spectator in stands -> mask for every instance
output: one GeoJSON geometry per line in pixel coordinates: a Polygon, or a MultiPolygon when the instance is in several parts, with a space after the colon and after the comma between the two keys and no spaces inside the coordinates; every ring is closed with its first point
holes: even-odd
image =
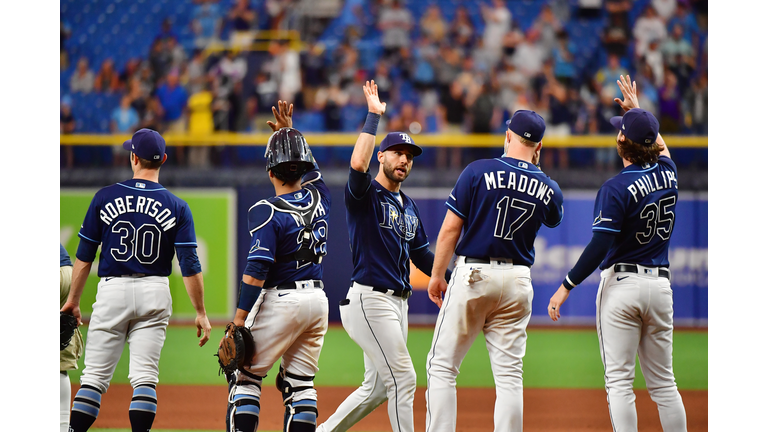
{"type": "Polygon", "coordinates": [[[414,51],[414,58],[413,69],[410,74],[415,88],[421,92],[434,87],[436,82],[435,73],[433,66],[438,53],[437,46],[430,41],[427,37],[421,37],[414,51]]]}
{"type": "Polygon", "coordinates": [[[497,80],[499,87],[499,96],[497,103],[500,109],[512,112],[510,108],[516,99],[518,94],[526,91],[529,84],[529,80],[522,73],[518,71],[513,63],[507,59],[502,62],[502,68],[497,75],[497,80]]]}
{"type": "Polygon", "coordinates": [[[542,48],[545,53],[550,53],[555,49],[558,42],[558,36],[560,32],[564,31],[562,23],[555,17],[551,7],[546,3],[542,8],[538,16],[534,22],[533,26],[540,35],[539,42],[542,48]]]}
{"type": "Polygon", "coordinates": [[[272,79],[266,71],[258,71],[254,79],[253,92],[250,105],[255,107],[255,112],[251,114],[251,126],[253,131],[260,132],[272,132],[271,128],[266,124],[267,120],[273,119],[271,109],[278,97],[278,86],[276,81],[272,79]]]}
{"type": "Polygon", "coordinates": [[[706,70],[695,78],[684,97],[685,103],[685,113],[686,123],[690,118],[691,130],[694,134],[701,135],[708,135],[708,78],[706,70]]]}
{"type": "MultiPolygon", "coordinates": [[[[164,112],[163,120],[165,124],[165,131],[172,133],[185,133],[187,130],[186,117],[187,111],[188,95],[185,89],[179,85],[179,76],[178,71],[174,69],[169,72],[166,78],[166,82],[157,89],[156,96],[164,112]]],[[[177,147],[177,159],[180,164],[184,164],[185,160],[184,147],[177,147]]]]}
{"type": "MultiPolygon", "coordinates": [[[[192,135],[210,135],[214,130],[214,125],[212,109],[213,97],[209,82],[204,82],[202,86],[195,92],[190,95],[187,103],[187,107],[189,111],[189,133],[192,135]]],[[[189,166],[199,168],[208,167],[210,163],[210,146],[194,146],[189,149],[189,166]]]]}
{"type": "Polygon", "coordinates": [[[379,17],[378,24],[378,29],[383,32],[382,39],[382,45],[385,57],[389,58],[393,56],[397,56],[401,48],[407,46],[411,43],[410,38],[410,30],[412,29],[414,20],[409,10],[403,7],[400,0],[392,0],[390,6],[383,8],[379,17]]]}
{"type": "Polygon", "coordinates": [[[381,60],[376,63],[374,78],[373,79],[376,84],[379,94],[380,100],[391,100],[391,92],[393,84],[388,65],[385,61],[381,60]]]}
{"type": "MultiPolygon", "coordinates": [[[[579,103],[572,99],[573,94],[568,87],[557,80],[553,72],[548,72],[546,83],[542,90],[542,103],[540,107],[549,114],[547,121],[547,136],[567,136],[571,135],[571,125],[575,123],[578,115],[579,103]]],[[[569,153],[567,148],[560,147],[555,151],[549,151],[544,154],[542,158],[542,164],[546,169],[549,168],[567,169],[569,165],[569,153]]]]}
{"type": "Polygon", "coordinates": [[[222,25],[222,12],[220,8],[218,0],[202,0],[193,8],[191,26],[192,31],[194,35],[194,44],[196,48],[203,49],[218,41],[220,36],[222,25]]]}
{"type": "Polygon", "coordinates": [[[389,131],[406,131],[412,134],[416,134],[421,133],[422,129],[426,122],[423,111],[412,102],[404,102],[400,108],[400,112],[396,115],[397,121],[393,120],[389,123],[388,128],[389,131]]]}
{"type": "Polygon", "coordinates": [[[420,21],[420,26],[421,34],[434,43],[438,43],[443,40],[448,31],[447,24],[440,11],[440,7],[434,4],[429,6],[423,15],[420,21]]]}
{"type": "Polygon", "coordinates": [[[141,118],[140,128],[147,128],[155,130],[162,133],[165,129],[162,120],[163,120],[164,112],[157,97],[150,97],[146,99],[146,109],[144,110],[144,114],[141,118]]]}
{"type": "Polygon", "coordinates": [[[452,84],[456,79],[461,71],[461,57],[460,50],[448,44],[443,44],[440,48],[435,67],[437,86],[441,98],[446,97],[452,84]]]}
{"type": "MultiPolygon", "coordinates": [[[[311,40],[308,44],[307,49],[300,54],[300,60],[302,83],[303,100],[305,107],[309,109],[314,106],[314,98],[316,93],[326,80],[326,70],[324,56],[324,45],[311,40]]],[[[379,91],[381,96],[381,86],[379,86],[379,91]]],[[[382,97],[382,101],[387,99],[382,97]]],[[[378,84],[378,77],[376,81],[378,84]]]]}
{"type": "Polygon", "coordinates": [[[527,77],[531,78],[537,74],[542,70],[544,60],[550,54],[544,52],[542,48],[538,43],[538,32],[532,28],[526,34],[524,40],[519,43],[516,47],[512,60],[517,68],[527,77]]]}
{"type": "Polygon", "coordinates": [[[290,5],[291,1],[287,0],[265,0],[265,9],[269,18],[269,29],[274,30],[283,29],[286,15],[287,15],[287,9],[290,5]]]}
{"type": "MultiPolygon", "coordinates": [[[[610,134],[615,133],[615,128],[611,127],[610,119],[615,116],[622,115],[621,108],[614,100],[616,96],[614,89],[606,87],[600,90],[599,97],[599,104],[597,110],[598,133],[603,134],[610,134]]],[[[616,156],[616,146],[604,147],[595,149],[595,167],[598,172],[612,171],[619,159],[616,156]]]]}
{"type": "Polygon", "coordinates": [[[501,57],[502,53],[502,41],[504,36],[512,27],[512,15],[506,5],[505,0],[492,0],[491,6],[481,2],[481,10],[485,25],[483,36],[483,46],[495,65],[501,57]]]}
{"type": "Polygon", "coordinates": [[[695,51],[689,42],[683,38],[683,30],[682,25],[678,24],[672,28],[671,37],[666,40],[662,45],[660,50],[664,57],[664,61],[667,66],[677,76],[681,94],[685,94],[688,88],[696,66],[695,51]]]}
{"type": "Polygon", "coordinates": [[[130,86],[132,80],[139,72],[141,64],[141,58],[130,58],[126,63],[123,69],[120,73],[118,77],[119,85],[119,90],[128,90],[130,86]]]}
{"type": "Polygon", "coordinates": [[[240,81],[235,82],[231,92],[228,94],[227,101],[229,106],[228,117],[228,130],[232,132],[241,132],[246,130],[248,118],[247,119],[246,99],[243,90],[243,82],[240,81]]]}
{"type": "Polygon", "coordinates": [[[560,30],[557,35],[557,44],[553,50],[552,54],[553,66],[553,73],[556,78],[567,87],[570,87],[575,81],[577,77],[577,71],[574,62],[574,57],[577,52],[576,45],[569,39],[568,34],[565,30],[560,30]]]}
{"type": "Polygon", "coordinates": [[[616,55],[623,58],[627,53],[630,38],[628,26],[620,14],[610,14],[608,22],[602,33],[601,38],[602,43],[607,53],[616,55]]]}
{"type": "Polygon", "coordinates": [[[62,20],[60,20],[60,70],[66,70],[69,66],[69,60],[68,53],[66,49],[65,44],[66,40],[71,36],[71,27],[62,20]]]}
{"type": "Polygon", "coordinates": [[[205,88],[208,79],[207,62],[201,49],[197,48],[193,50],[192,57],[187,65],[186,72],[186,86],[187,90],[190,95],[199,92],[205,88]]]}
{"type": "Polygon", "coordinates": [[[513,62],[515,53],[518,45],[525,40],[525,36],[523,32],[518,28],[514,28],[506,33],[503,38],[502,47],[503,53],[502,62],[505,61],[513,62]]]}
{"type": "MultiPolygon", "coordinates": [[[[72,99],[68,94],[62,97],[60,105],[60,134],[70,134],[74,132],[76,123],[72,111],[72,99]]],[[[74,162],[73,150],[72,146],[63,146],[63,152],[64,154],[62,158],[65,162],[65,166],[72,169],[74,162]]]]}
{"type": "Polygon", "coordinates": [[[636,57],[640,57],[644,56],[647,50],[648,46],[652,40],[664,40],[667,36],[666,26],[664,22],[659,16],[655,9],[652,5],[648,5],[645,10],[642,16],[637,19],[633,31],[633,35],[636,39],[635,52],[636,57]]]}
{"type": "MultiPolygon", "coordinates": [[[[125,95],[121,98],[119,106],[112,111],[110,119],[110,131],[114,134],[119,134],[132,135],[138,128],[140,121],[139,116],[135,109],[131,107],[131,99],[129,95],[125,95]]],[[[127,153],[121,144],[112,146],[113,167],[124,166],[128,160],[127,153]]]]}
{"type": "Polygon", "coordinates": [[[658,108],[658,89],[652,67],[644,61],[642,59],[637,66],[638,73],[632,77],[637,82],[637,93],[639,104],[644,109],[652,113],[655,117],[659,117],[658,108]]]}
{"type": "Polygon", "coordinates": [[[679,90],[677,78],[673,72],[668,69],[665,71],[663,84],[659,89],[659,125],[660,130],[667,131],[667,134],[674,134],[679,132],[682,120],[683,120],[680,103],[681,95],[679,90]]]}
{"type": "Polygon", "coordinates": [[[236,0],[235,4],[233,5],[228,14],[228,18],[231,27],[230,38],[230,44],[233,49],[241,49],[250,46],[253,40],[254,35],[253,30],[254,25],[258,16],[251,6],[249,0],[236,0]]]}
{"type": "Polygon", "coordinates": [[[632,0],[605,0],[605,8],[610,22],[615,18],[617,23],[623,26],[629,32],[629,13],[632,8],[632,0]]]}
{"type": "Polygon", "coordinates": [[[333,60],[334,70],[343,82],[350,81],[353,79],[357,72],[359,67],[359,51],[350,44],[348,40],[344,40],[334,51],[333,56],[333,60]]]}
{"type": "MultiPolygon", "coordinates": [[[[465,133],[464,126],[465,119],[468,112],[464,90],[462,84],[457,80],[452,82],[449,91],[442,97],[438,111],[438,122],[441,133],[448,134],[461,134],[465,133]]],[[[436,167],[442,169],[449,168],[457,170],[461,169],[462,149],[459,147],[438,147],[437,152],[436,167]]]]}
{"type": "Polygon", "coordinates": [[[450,44],[468,53],[474,44],[475,38],[475,28],[464,5],[459,5],[456,10],[456,14],[453,21],[451,22],[449,32],[450,44]]]}
{"type": "Polygon", "coordinates": [[[114,60],[111,58],[106,58],[103,62],[94,80],[94,89],[96,92],[111,93],[119,90],[120,86],[119,75],[114,67],[114,60]]]}
{"type": "Polygon", "coordinates": [[[76,69],[72,75],[70,81],[70,91],[74,93],[80,92],[81,93],[90,93],[94,88],[94,73],[89,69],[87,58],[81,57],[78,61],[76,69]]]}
{"type": "Polygon", "coordinates": [[[675,25],[680,25],[683,30],[683,38],[693,46],[697,48],[699,40],[699,26],[695,14],[691,11],[690,6],[686,0],[678,0],[675,13],[668,21],[668,30],[670,33],[675,25]]]}
{"type": "Polygon", "coordinates": [[[170,38],[178,39],[178,37],[173,30],[172,21],[170,18],[167,17],[162,20],[161,26],[161,31],[157,34],[156,39],[159,39],[165,41],[170,38]]]}
{"type": "Polygon", "coordinates": [[[491,133],[498,125],[500,119],[501,113],[496,107],[496,93],[489,82],[483,82],[474,94],[470,94],[466,101],[471,115],[470,132],[486,134],[491,133]]]}
{"type": "Polygon", "coordinates": [[[677,7],[678,0],[650,0],[653,7],[664,22],[667,22],[674,14],[677,7]]]}
{"type": "Polygon", "coordinates": [[[325,126],[326,131],[337,132],[342,130],[342,108],[347,105],[349,98],[349,94],[340,87],[340,83],[338,77],[332,77],[329,81],[329,86],[320,88],[316,95],[315,104],[315,109],[322,112],[324,116],[325,126]]]}
{"type": "MultiPolygon", "coordinates": [[[[247,63],[243,55],[238,53],[234,50],[227,50],[211,72],[217,77],[220,86],[225,95],[232,91],[235,82],[240,81],[246,77],[247,73],[247,63]]],[[[274,70],[273,74],[277,73],[280,71],[274,70]]]]}
{"type": "Polygon", "coordinates": [[[662,85],[663,81],[664,67],[665,69],[663,55],[660,48],[660,41],[656,39],[651,40],[645,53],[641,59],[648,64],[653,74],[654,80],[654,85],[657,87],[662,85]]]}
{"type": "Polygon", "coordinates": [[[613,54],[608,55],[607,64],[599,69],[593,78],[593,87],[597,93],[602,94],[603,92],[612,91],[614,95],[613,97],[622,97],[620,90],[616,82],[620,76],[628,74],[625,68],[621,66],[619,57],[613,54]]]}
{"type": "Polygon", "coordinates": [[[129,82],[125,92],[129,97],[131,101],[131,106],[137,113],[140,119],[144,118],[144,114],[147,107],[147,101],[149,94],[144,92],[144,89],[138,76],[134,76],[129,82]]]}
{"type": "Polygon", "coordinates": [[[301,73],[299,53],[291,46],[290,41],[286,40],[281,40],[275,45],[274,58],[278,80],[278,99],[292,103],[296,100],[296,96],[301,92],[301,73]]]}
{"type": "Polygon", "coordinates": [[[181,70],[186,66],[187,60],[187,54],[183,47],[179,44],[177,38],[173,36],[168,36],[170,37],[165,38],[165,50],[168,52],[170,60],[170,68],[175,68],[181,70]]]}
{"type": "Polygon", "coordinates": [[[172,61],[170,52],[166,48],[167,46],[163,39],[157,38],[152,42],[148,59],[152,77],[152,88],[156,87],[161,79],[167,75],[172,61]]]}

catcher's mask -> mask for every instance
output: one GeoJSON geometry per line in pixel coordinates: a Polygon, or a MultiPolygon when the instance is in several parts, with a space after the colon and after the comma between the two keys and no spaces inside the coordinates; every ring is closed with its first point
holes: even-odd
{"type": "Polygon", "coordinates": [[[308,171],[314,167],[313,157],[305,138],[298,130],[291,128],[282,128],[271,135],[266,146],[265,157],[267,161],[266,171],[270,171],[280,180],[287,182],[292,182],[297,180],[308,171]]]}

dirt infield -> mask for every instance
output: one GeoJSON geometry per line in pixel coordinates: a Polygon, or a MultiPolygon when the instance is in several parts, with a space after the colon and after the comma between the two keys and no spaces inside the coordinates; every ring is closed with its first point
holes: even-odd
{"type": "MultiPolygon", "coordinates": [[[[561,431],[578,432],[611,430],[606,399],[605,390],[543,389],[524,389],[524,428],[526,432],[543,431],[561,431]]],[[[226,386],[184,386],[158,385],[158,413],[153,429],[224,430],[227,390],[226,386]]],[[[494,389],[477,389],[459,388],[458,393],[458,431],[488,431],[493,429],[493,408],[495,401],[494,389]]],[[[100,414],[93,428],[130,428],[128,412],[132,391],[130,385],[113,385],[103,397],[100,414]]],[[[687,414],[689,432],[707,431],[708,419],[708,391],[681,391],[687,414]]],[[[261,418],[259,430],[271,431],[282,430],[283,408],[279,393],[273,388],[265,388],[261,400],[261,418]]],[[[657,409],[646,391],[636,391],[639,431],[661,431],[657,409]]],[[[319,417],[320,423],[331,415],[335,409],[354,389],[342,387],[319,387],[319,417]]],[[[385,403],[353,428],[352,431],[378,432],[390,430],[385,403]]],[[[416,431],[425,431],[425,388],[418,388],[416,395],[414,417],[416,431]]],[[[73,385],[73,398],[79,386],[73,385]]]]}

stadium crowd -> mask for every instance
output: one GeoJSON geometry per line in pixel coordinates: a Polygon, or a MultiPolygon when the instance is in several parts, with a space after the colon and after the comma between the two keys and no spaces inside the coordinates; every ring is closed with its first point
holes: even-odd
{"type": "MultiPolygon", "coordinates": [[[[61,133],[95,132],[79,125],[70,94],[95,92],[119,96],[109,118],[110,132],[128,134],[144,126],[164,132],[210,133],[214,131],[269,132],[266,121],[277,98],[295,103],[297,125],[305,132],[355,132],[363,123],[365,102],[361,88],[366,79],[375,79],[383,100],[388,102],[385,130],[404,130],[410,133],[493,133],[504,130],[504,121],[517,109],[534,109],[547,121],[547,135],[614,134],[609,118],[619,114],[617,76],[629,73],[637,82],[641,105],[658,116],[664,133],[707,135],[707,0],[549,0],[531,17],[515,17],[504,0],[453,3],[449,20],[441,2],[432,2],[419,17],[401,0],[350,1],[353,20],[349,19],[336,39],[272,39],[263,50],[249,50],[257,30],[290,30],[291,0],[195,0],[190,22],[162,21],[145,56],[121,60],[124,67],[117,71],[114,57],[92,66],[86,55],[70,60],[65,44],[70,28],[63,20],[61,28],[61,67],[72,71],[61,100],[61,133]],[[191,29],[192,40],[182,44],[177,33],[184,25],[191,29]],[[590,35],[599,43],[588,58],[582,58],[590,35]],[[596,34],[570,34],[568,28],[583,28],[596,34]]],[[[210,147],[177,148],[175,163],[202,168],[217,160],[210,147]]],[[[461,168],[472,149],[437,149],[433,164],[440,168],[461,168]]],[[[589,159],[599,171],[617,164],[614,148],[590,150],[589,159]]],[[[573,150],[545,151],[543,166],[567,168],[573,150]]],[[[62,165],[77,166],[71,147],[65,150],[62,165]]],[[[124,164],[128,157],[117,148],[113,151],[115,165],[124,164]]]]}

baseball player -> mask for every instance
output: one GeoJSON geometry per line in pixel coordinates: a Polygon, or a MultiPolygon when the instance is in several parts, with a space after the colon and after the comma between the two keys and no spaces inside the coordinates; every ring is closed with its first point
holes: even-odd
{"type": "Polygon", "coordinates": [[[317,393],[312,383],[319,368],[318,361],[328,324],[328,301],[323,289],[321,261],[327,252],[328,221],[331,202],[330,194],[303,135],[291,127],[293,106],[279,100],[279,111],[273,109],[277,124],[269,123],[275,131],[268,141],[265,154],[269,178],[274,187],[276,196],[256,203],[248,210],[248,228],[252,238],[246,266],[240,285],[238,304],[233,323],[249,329],[255,345],[253,357],[246,360],[244,368],[234,373],[234,385],[230,388],[228,430],[256,432],[259,422],[261,387],[262,380],[276,361],[281,360],[276,384],[282,395],[285,406],[284,432],[315,432],[317,415],[317,393]]]}
{"type": "Polygon", "coordinates": [[[148,431],[153,423],[157,407],[158,363],[172,309],[168,278],[171,273],[174,250],[177,255],[187,293],[196,312],[195,324],[200,347],[208,341],[211,328],[205,311],[203,277],[196,251],[196,239],[192,216],[188,205],[159,184],[159,168],[167,159],[164,138],[154,130],[140,129],[122,146],[129,151],[133,178],[101,189],[92,200],[79,233],[80,240],[73,270],[71,292],[61,311],[73,315],[81,322],[80,301],[85,283],[100,244],[98,275],[100,279],[90,322],[85,350],[85,366],[81,380],[81,387],[75,396],[70,423],[70,432],[87,431],[98,416],[102,394],[106,392],[125,344],[128,343],[130,354],[129,379],[134,391],[128,412],[133,431],[148,431]]]}
{"type": "Polygon", "coordinates": [[[345,199],[349,235],[353,258],[352,282],[346,298],[340,302],[340,313],[343,326],[352,339],[363,349],[365,370],[363,385],[352,393],[318,429],[324,431],[346,431],[388,399],[388,412],[392,430],[396,432],[413,432],[413,402],[416,386],[416,374],[406,345],[408,324],[408,299],[413,292],[409,280],[409,259],[421,270],[430,275],[434,258],[415,202],[400,191],[400,185],[408,176],[413,165],[413,158],[420,155],[422,151],[407,133],[391,132],[381,142],[378,154],[379,170],[374,180],[370,177],[369,166],[375,144],[375,136],[380,118],[386,109],[386,103],[380,102],[376,83],[370,80],[363,88],[368,106],[368,116],[353,151],[345,199]]]}
{"type": "MultiPolygon", "coordinates": [[[[66,348],[60,351],[60,432],[68,432],[71,396],[71,385],[67,370],[77,370],[77,362],[82,353],[83,341],[79,329],[75,329],[69,344],[66,348]]],[[[69,255],[64,247],[60,243],[60,307],[64,306],[70,291],[72,276],[72,263],[69,255]]]]}
{"type": "Polygon", "coordinates": [[[560,316],[560,309],[571,291],[598,267],[602,270],[596,303],[596,322],[610,414],[613,430],[618,432],[637,431],[637,417],[632,386],[635,376],[635,356],[639,355],[640,364],[652,400],[657,404],[662,427],[665,432],[686,430],[685,409],[676,385],[672,367],[673,305],[668,256],[669,240],[673,230],[678,192],[677,169],[659,132],[659,123],[651,113],[639,108],[635,84],[628,76],[617,81],[625,100],[615,99],[625,111],[623,117],[613,117],[610,122],[619,130],[616,140],[618,153],[625,168],[617,175],[605,182],[598,192],[594,207],[593,238],[549,302],[549,316],[556,322],[560,316]]]}
{"type": "Polygon", "coordinates": [[[427,403],[426,432],[456,431],[456,379],[462,360],[480,332],[484,334],[493,372],[497,395],[494,416],[495,431],[522,431],[523,413],[522,362],[526,347],[526,328],[530,318],[533,293],[530,269],[534,262],[534,241],[541,226],[556,227],[563,218],[563,197],[558,185],[536,166],[540,153],[545,127],[543,118],[533,111],[519,110],[508,120],[503,156],[495,159],[482,159],[471,163],[463,170],[446,202],[447,212],[437,240],[434,264],[428,288],[429,298],[440,307],[432,343],[427,359],[427,403]],[[441,278],[455,251],[457,256],[453,276],[448,284],[441,278]]]}

